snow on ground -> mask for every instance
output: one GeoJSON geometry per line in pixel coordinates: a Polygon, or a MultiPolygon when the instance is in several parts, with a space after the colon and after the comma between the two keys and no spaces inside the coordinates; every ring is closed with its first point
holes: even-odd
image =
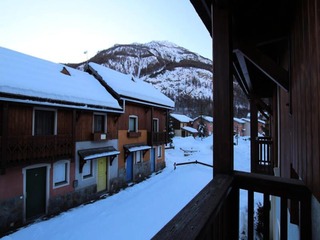
{"type": "MultiPolygon", "coordinates": [[[[16,240],[25,239],[40,240],[44,239],[48,240],[52,239],[67,240],[98,239],[149,239],[153,236],[171,219],[212,179],[213,172],[212,168],[198,164],[192,164],[179,166],[174,170],[174,162],[184,162],[197,160],[212,165],[212,137],[202,139],[190,137],[185,138],[175,137],[174,140],[175,149],[166,149],[166,167],[161,173],[156,174],[144,181],[122,190],[118,193],[101,200],[75,208],[48,220],[35,223],[28,226],[10,235],[3,237],[2,240],[16,240]],[[182,149],[195,151],[190,155],[185,157],[182,149]]],[[[249,171],[249,166],[250,146],[249,141],[244,141],[242,137],[238,139],[239,144],[235,146],[235,169],[240,170],[249,171]]],[[[245,209],[242,205],[240,209],[245,209]]]]}

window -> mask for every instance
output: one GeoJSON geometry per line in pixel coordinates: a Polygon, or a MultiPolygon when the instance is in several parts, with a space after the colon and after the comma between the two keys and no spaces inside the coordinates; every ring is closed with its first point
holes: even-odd
{"type": "Polygon", "coordinates": [[[83,179],[89,178],[93,176],[93,167],[92,160],[89,160],[88,162],[87,160],[83,167],[82,173],[83,179]]]}
{"type": "Polygon", "coordinates": [[[94,133],[105,133],[105,115],[102,115],[94,114],[94,133]]]}
{"type": "Polygon", "coordinates": [[[135,163],[140,163],[142,160],[142,156],[141,151],[138,151],[134,152],[134,159],[135,163]]]}
{"type": "Polygon", "coordinates": [[[64,160],[54,163],[53,170],[53,181],[54,187],[59,187],[64,186],[69,184],[69,179],[70,165],[70,161],[66,160],[64,160]]]}
{"type": "Polygon", "coordinates": [[[51,135],[55,135],[56,133],[56,111],[52,110],[48,110],[36,109],[34,111],[34,135],[38,136],[51,135]]]}
{"type": "Polygon", "coordinates": [[[162,156],[162,146],[159,146],[157,147],[158,151],[157,149],[158,157],[159,158],[163,157],[162,156]]]}
{"type": "Polygon", "coordinates": [[[152,131],[155,132],[159,132],[159,120],[155,118],[153,120],[152,131]]]}
{"type": "Polygon", "coordinates": [[[136,116],[129,116],[129,132],[137,132],[138,130],[138,117],[136,116]]]}

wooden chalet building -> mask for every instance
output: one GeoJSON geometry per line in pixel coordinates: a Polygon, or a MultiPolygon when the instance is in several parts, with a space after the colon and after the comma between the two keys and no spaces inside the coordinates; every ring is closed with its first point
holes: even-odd
{"type": "Polygon", "coordinates": [[[209,136],[213,134],[213,117],[204,115],[200,115],[194,119],[193,120],[192,124],[193,128],[198,129],[199,131],[199,126],[203,125],[205,128],[205,133],[204,131],[205,136],[209,136]]]}
{"type": "Polygon", "coordinates": [[[130,75],[124,74],[95,63],[89,63],[86,68],[86,71],[93,75],[120,103],[125,112],[112,120],[118,141],[117,148],[120,152],[117,163],[118,167],[118,181],[114,182],[114,187],[118,187],[133,182],[138,182],[144,179],[152,173],[160,170],[165,167],[165,144],[168,143],[168,131],[167,133],[169,112],[174,108],[174,102],[151,85],[130,75]]]}
{"type": "Polygon", "coordinates": [[[246,239],[255,239],[254,204],[255,193],[263,193],[262,224],[260,237],[264,239],[319,239],[320,233],[320,107],[320,5],[318,0],[261,0],[255,1],[245,0],[241,1],[223,0],[190,0],[213,39],[214,72],[214,118],[215,122],[214,141],[214,179],[179,213],[156,235],[153,239],[239,239],[239,190],[247,190],[248,205],[246,239]],[[250,127],[251,155],[251,173],[235,172],[233,165],[233,78],[237,80],[250,101],[251,121],[250,127]],[[257,138],[257,112],[266,113],[270,127],[270,135],[267,143],[257,138]],[[263,144],[265,151],[260,150],[263,144]]]}
{"type": "Polygon", "coordinates": [[[172,125],[174,132],[174,136],[179,136],[186,137],[192,135],[193,133],[184,129],[186,127],[191,127],[191,125],[192,119],[189,117],[183,114],[181,114],[171,113],[170,116],[171,122],[172,120],[172,125]]]}
{"type": "Polygon", "coordinates": [[[107,183],[106,177],[112,178],[117,176],[117,169],[110,169],[107,176],[96,176],[101,169],[97,164],[102,160],[105,165],[111,163],[112,159],[102,159],[111,156],[116,157],[119,153],[116,149],[118,144],[112,131],[112,121],[106,120],[112,116],[122,114],[122,109],[116,100],[89,74],[72,68],[33,57],[4,48],[0,48],[0,235],[5,232],[37,218],[47,215],[55,214],[90,200],[94,197],[97,191],[104,190],[103,186],[99,189],[100,180],[102,185],[107,183]],[[93,154],[99,153],[100,160],[93,161],[93,154]]]}
{"type": "Polygon", "coordinates": [[[243,136],[249,136],[245,133],[247,133],[246,121],[242,120],[244,119],[235,118],[234,116],[233,121],[233,127],[234,135],[243,136]]]}

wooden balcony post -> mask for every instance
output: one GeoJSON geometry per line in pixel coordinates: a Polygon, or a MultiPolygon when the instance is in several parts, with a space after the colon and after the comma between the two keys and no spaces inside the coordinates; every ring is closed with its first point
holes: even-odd
{"type": "Polygon", "coordinates": [[[221,6],[215,3],[211,12],[213,21],[212,27],[213,37],[213,54],[214,62],[213,67],[214,77],[213,81],[214,117],[215,130],[214,131],[214,174],[230,174],[233,170],[233,88],[232,65],[232,57],[231,34],[230,28],[231,22],[228,6],[221,6]]]}
{"type": "Polygon", "coordinates": [[[73,110],[72,115],[72,138],[71,136],[72,140],[71,139],[72,143],[72,153],[71,153],[73,161],[75,161],[76,144],[76,129],[77,131],[76,127],[77,115],[76,110],[73,110]]]}
{"type": "Polygon", "coordinates": [[[258,113],[256,105],[254,99],[251,99],[250,102],[250,129],[251,149],[251,172],[255,173],[257,171],[258,157],[258,146],[256,141],[258,130],[258,120],[257,115],[258,113]]]}
{"type": "Polygon", "coordinates": [[[155,145],[154,144],[154,132],[153,125],[154,111],[154,107],[151,107],[151,119],[150,117],[151,121],[150,119],[151,129],[151,137],[152,135],[151,140],[151,146],[155,145]]]}
{"type": "Polygon", "coordinates": [[[2,126],[0,126],[2,129],[1,143],[1,147],[2,151],[0,153],[1,154],[0,159],[0,175],[5,173],[7,157],[8,136],[8,103],[4,103],[3,105],[2,118],[2,126]]]}

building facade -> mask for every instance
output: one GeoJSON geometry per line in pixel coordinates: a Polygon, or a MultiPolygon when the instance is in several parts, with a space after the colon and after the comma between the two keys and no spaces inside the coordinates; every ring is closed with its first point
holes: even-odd
{"type": "MultiPolygon", "coordinates": [[[[0,227],[2,232],[18,226],[43,216],[55,214],[92,199],[97,191],[95,182],[90,189],[80,188],[78,173],[77,148],[81,141],[91,141],[96,129],[95,120],[96,115],[105,116],[105,123],[107,128],[107,113],[122,113],[122,109],[116,100],[89,74],[57,64],[36,58],[4,48],[0,48],[1,61],[0,122],[1,127],[0,134],[0,227]],[[85,88],[90,88],[91,92],[85,91],[85,88]]],[[[110,144],[105,142],[104,146],[110,144]]],[[[95,147],[93,143],[90,148],[95,147]]]]}
{"type": "Polygon", "coordinates": [[[118,137],[118,148],[120,151],[118,158],[118,184],[123,185],[141,181],[152,173],[160,170],[165,167],[165,144],[168,143],[168,122],[169,112],[174,108],[174,102],[149,84],[130,75],[124,74],[94,63],[89,63],[86,71],[93,75],[121,104],[124,111],[115,121],[118,137]]]}

